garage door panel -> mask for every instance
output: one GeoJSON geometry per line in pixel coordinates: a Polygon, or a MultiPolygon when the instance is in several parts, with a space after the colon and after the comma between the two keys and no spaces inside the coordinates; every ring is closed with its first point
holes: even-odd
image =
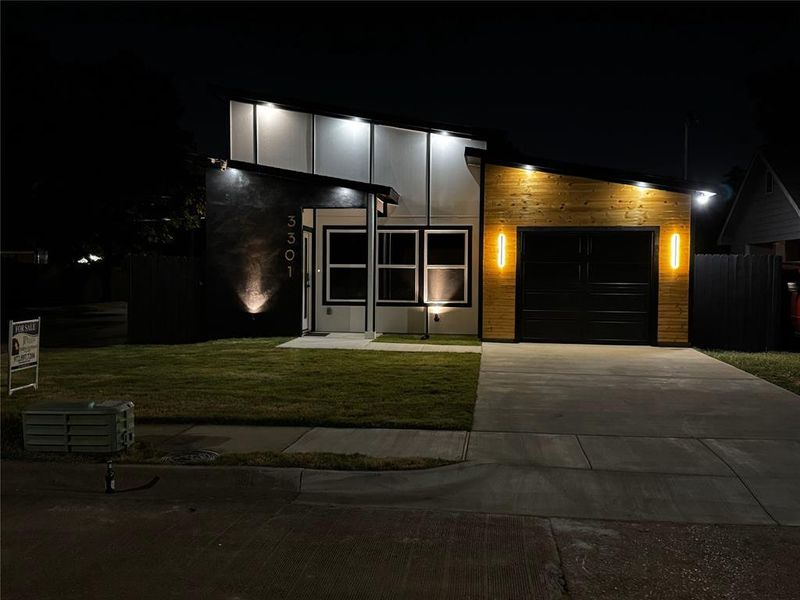
{"type": "Polygon", "coordinates": [[[548,262],[577,260],[584,255],[584,237],[577,233],[556,233],[550,232],[534,237],[525,237],[523,251],[528,260],[548,262]]]}
{"type": "Polygon", "coordinates": [[[639,339],[646,339],[647,335],[647,323],[620,321],[591,321],[589,325],[587,333],[590,339],[594,341],[605,341],[626,342],[639,339]]]}
{"type": "Polygon", "coordinates": [[[537,263],[525,262],[523,269],[523,285],[526,290],[549,290],[563,288],[579,288],[582,284],[582,274],[585,267],[580,263],[537,263]]]}
{"type": "Polygon", "coordinates": [[[653,307],[652,292],[652,269],[653,233],[648,231],[621,231],[577,230],[573,232],[534,231],[520,232],[521,250],[519,304],[519,336],[522,340],[537,341],[632,343],[647,343],[650,339],[653,307]]]}
{"type": "Polygon", "coordinates": [[[617,232],[606,232],[602,233],[592,233],[589,238],[589,255],[592,261],[629,261],[638,257],[649,257],[651,247],[651,235],[647,232],[631,232],[621,235],[617,232]]]}
{"type": "Polygon", "coordinates": [[[591,293],[587,295],[589,299],[588,305],[592,310],[601,311],[618,311],[647,312],[649,304],[649,299],[646,294],[638,293],[591,293]]]}
{"type": "Polygon", "coordinates": [[[587,266],[588,283],[599,283],[622,284],[638,283],[647,284],[650,279],[650,264],[612,263],[589,263],[587,266]]]}
{"type": "Polygon", "coordinates": [[[573,292],[529,292],[524,295],[523,307],[527,310],[583,310],[585,306],[585,294],[573,292]]]}
{"type": "Polygon", "coordinates": [[[569,342],[576,342],[581,341],[583,336],[582,325],[579,321],[574,320],[542,319],[533,319],[526,319],[524,324],[527,335],[527,339],[531,341],[548,341],[556,339],[569,342]]]}

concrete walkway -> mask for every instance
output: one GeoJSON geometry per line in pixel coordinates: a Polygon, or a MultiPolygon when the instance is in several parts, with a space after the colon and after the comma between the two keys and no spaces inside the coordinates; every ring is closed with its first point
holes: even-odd
{"type": "Polygon", "coordinates": [[[331,333],[327,335],[312,335],[295,338],[278,346],[280,348],[315,349],[335,349],[415,352],[481,353],[481,346],[449,345],[421,343],[417,344],[411,343],[386,343],[380,342],[380,336],[374,340],[365,339],[363,333],[331,333]]]}

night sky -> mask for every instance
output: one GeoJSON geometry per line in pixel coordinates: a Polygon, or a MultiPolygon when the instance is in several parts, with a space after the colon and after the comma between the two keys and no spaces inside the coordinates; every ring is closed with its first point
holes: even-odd
{"type": "MultiPolygon", "coordinates": [[[[89,63],[107,60],[122,50],[171,77],[185,108],[181,124],[193,133],[200,153],[224,157],[227,148],[225,106],[212,90],[212,85],[259,90],[275,95],[426,120],[458,123],[507,131],[511,142],[522,152],[546,158],[672,176],[682,176],[683,124],[687,111],[695,111],[701,123],[693,130],[691,177],[716,182],[734,165],[745,166],[761,139],[747,82],[752,75],[800,58],[800,11],[797,4],[599,4],[526,5],[453,3],[434,7],[426,4],[292,5],[212,3],[169,5],[143,4],[3,4],[3,29],[42,44],[57,62],[89,63]]],[[[796,87],[798,82],[774,81],[776,89],[796,87]]],[[[3,44],[6,60],[15,49],[3,44]]]]}

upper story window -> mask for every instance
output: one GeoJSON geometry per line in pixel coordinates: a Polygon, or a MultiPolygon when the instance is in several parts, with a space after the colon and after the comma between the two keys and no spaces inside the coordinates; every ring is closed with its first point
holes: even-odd
{"type": "Polygon", "coordinates": [[[774,189],[774,176],[771,170],[766,170],[766,193],[769,194],[773,193],[774,189]]]}

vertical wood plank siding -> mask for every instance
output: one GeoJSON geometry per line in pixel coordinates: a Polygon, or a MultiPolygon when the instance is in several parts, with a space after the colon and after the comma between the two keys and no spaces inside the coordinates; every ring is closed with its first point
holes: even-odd
{"type": "Polygon", "coordinates": [[[691,200],[688,194],[672,192],[583,178],[495,165],[486,165],[484,198],[483,331],[484,339],[515,340],[515,327],[517,227],[616,227],[625,226],[658,227],[658,309],[657,340],[659,344],[688,344],[688,328],[690,219],[691,200]],[[677,269],[671,268],[671,238],[674,233],[680,234],[680,263],[677,269]],[[498,236],[502,232],[506,237],[505,267],[498,267],[498,236]]]}

